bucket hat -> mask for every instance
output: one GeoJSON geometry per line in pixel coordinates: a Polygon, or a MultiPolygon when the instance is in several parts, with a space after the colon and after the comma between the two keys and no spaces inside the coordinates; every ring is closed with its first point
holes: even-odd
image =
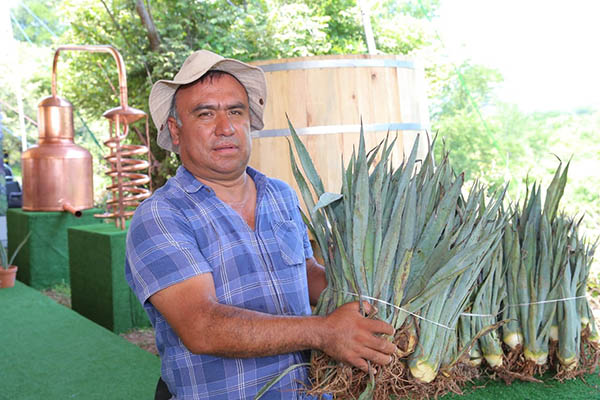
{"type": "Polygon", "coordinates": [[[149,106],[152,119],[158,131],[157,142],[160,147],[179,154],[179,146],[174,145],[168,128],[167,121],[173,97],[179,86],[194,82],[210,70],[217,70],[226,72],[234,76],[245,88],[249,98],[250,124],[252,130],[260,130],[264,127],[263,118],[267,92],[264,72],[258,67],[252,66],[237,60],[226,58],[207,50],[200,50],[191,54],[185,61],[173,80],[159,80],[152,87],[149,98],[149,106]]]}

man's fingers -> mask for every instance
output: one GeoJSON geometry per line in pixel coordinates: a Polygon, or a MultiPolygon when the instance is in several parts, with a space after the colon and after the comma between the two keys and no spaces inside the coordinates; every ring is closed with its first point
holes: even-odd
{"type": "Polygon", "coordinates": [[[374,333],[384,334],[389,336],[393,336],[395,332],[394,328],[392,326],[385,322],[377,319],[369,319],[369,329],[374,333]]]}
{"type": "Polygon", "coordinates": [[[351,365],[363,371],[368,373],[369,367],[368,369],[368,364],[366,360],[362,358],[357,358],[355,359],[350,361],[351,365]]]}
{"type": "Polygon", "coordinates": [[[363,300],[362,302],[363,308],[366,314],[374,314],[378,312],[377,308],[372,305],[368,302],[363,300]]]}
{"type": "Polygon", "coordinates": [[[370,335],[370,337],[363,339],[362,343],[365,347],[377,352],[387,355],[391,355],[397,351],[397,346],[391,342],[383,338],[370,335]]]}
{"type": "Polygon", "coordinates": [[[374,350],[365,347],[361,353],[362,358],[363,358],[377,364],[381,365],[385,365],[389,364],[392,360],[392,356],[388,354],[384,354],[374,350]]]}

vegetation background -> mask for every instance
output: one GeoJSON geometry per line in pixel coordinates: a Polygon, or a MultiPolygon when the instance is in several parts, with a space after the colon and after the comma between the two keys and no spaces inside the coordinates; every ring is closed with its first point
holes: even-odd
{"type": "MultiPolygon", "coordinates": [[[[0,60],[0,104],[5,151],[16,175],[20,175],[21,129],[16,109],[19,96],[15,92],[15,68],[19,70],[26,116],[25,128],[29,147],[37,142],[36,116],[38,100],[50,94],[50,75],[53,50],[59,44],[111,44],[121,51],[126,64],[131,105],[147,112],[147,100],[152,82],[173,75],[186,57],[194,50],[203,48],[246,61],[262,59],[329,54],[365,53],[367,49],[359,3],[354,0],[80,0],[11,0],[10,20],[16,43],[14,56],[0,60]]],[[[432,129],[444,142],[456,171],[464,171],[468,181],[478,180],[495,188],[510,180],[509,197],[513,202],[523,197],[527,178],[548,184],[559,159],[571,162],[569,181],[562,204],[568,215],[585,215],[583,225],[588,237],[595,240],[600,234],[600,178],[596,172],[600,166],[600,143],[597,138],[600,127],[600,110],[592,107],[542,112],[528,112],[499,99],[498,89],[504,77],[498,70],[469,60],[449,61],[436,27],[436,17],[442,0],[362,0],[368,4],[377,50],[384,53],[413,55],[425,59],[432,129]]],[[[75,105],[76,142],[86,147],[98,161],[106,150],[100,143],[109,129],[100,115],[118,104],[117,77],[109,56],[84,53],[64,53],[59,64],[59,93],[75,105]]],[[[153,178],[156,188],[175,172],[179,160],[156,146],[154,128],[151,124],[151,150],[154,157],[153,178]]],[[[96,197],[100,206],[104,201],[103,162],[95,164],[96,197]]]]}

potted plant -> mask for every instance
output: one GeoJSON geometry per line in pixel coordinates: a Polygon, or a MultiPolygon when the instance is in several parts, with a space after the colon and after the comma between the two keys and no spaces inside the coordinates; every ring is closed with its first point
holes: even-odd
{"type": "Polygon", "coordinates": [[[12,265],[12,264],[16,256],[29,238],[32,232],[28,232],[24,239],[18,245],[9,260],[6,250],[5,250],[3,245],[0,245],[0,288],[6,288],[13,287],[15,282],[16,274],[19,267],[12,265]]]}

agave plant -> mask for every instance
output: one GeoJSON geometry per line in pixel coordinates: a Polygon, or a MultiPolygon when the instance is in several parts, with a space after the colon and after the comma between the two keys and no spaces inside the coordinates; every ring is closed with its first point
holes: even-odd
{"type": "Polygon", "coordinates": [[[3,269],[8,270],[13,264],[14,260],[31,235],[31,230],[17,246],[9,260],[7,252],[4,246],[0,245],[0,265],[3,269]]]}

